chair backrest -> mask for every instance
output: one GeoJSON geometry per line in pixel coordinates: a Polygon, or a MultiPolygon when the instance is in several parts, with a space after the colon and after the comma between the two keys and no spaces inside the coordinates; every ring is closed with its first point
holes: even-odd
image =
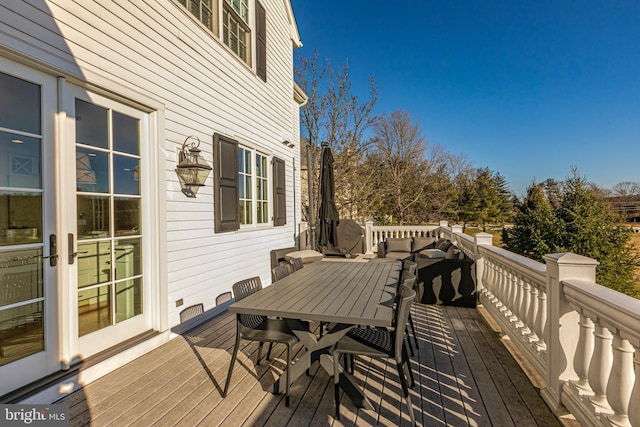
{"type": "Polygon", "coordinates": [[[296,257],[298,258],[292,258],[290,261],[292,267],[294,272],[299,270],[303,268],[304,266],[302,259],[303,258],[296,257]]]}
{"type": "Polygon", "coordinates": [[[416,292],[412,289],[402,285],[398,288],[398,303],[396,307],[395,320],[395,343],[394,341],[395,355],[397,361],[402,360],[402,354],[403,342],[411,306],[416,296],[416,292]]]}
{"type": "Polygon", "coordinates": [[[280,265],[282,266],[277,266],[273,268],[272,269],[272,282],[276,282],[281,279],[287,276],[291,273],[291,270],[289,265],[280,265]]]}
{"type": "MultiPolygon", "coordinates": [[[[257,292],[262,289],[261,278],[257,276],[251,278],[245,279],[235,283],[232,288],[235,301],[239,301],[257,292]]],[[[255,328],[266,320],[266,316],[243,314],[238,314],[237,317],[238,321],[243,325],[249,328],[255,328]]]]}
{"type": "Polygon", "coordinates": [[[404,260],[403,263],[403,274],[406,272],[413,274],[417,273],[416,272],[417,267],[417,263],[413,261],[409,260],[404,260]]]}
{"type": "Polygon", "coordinates": [[[199,303],[188,307],[184,309],[180,313],[180,322],[182,323],[195,317],[203,313],[204,313],[204,307],[203,303],[199,303]]]}

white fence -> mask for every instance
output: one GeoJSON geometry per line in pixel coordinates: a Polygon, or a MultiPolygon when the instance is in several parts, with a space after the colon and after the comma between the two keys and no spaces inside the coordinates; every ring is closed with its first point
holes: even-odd
{"type": "Polygon", "coordinates": [[[366,223],[365,235],[368,251],[375,252],[380,241],[387,237],[401,237],[424,236],[445,237],[457,244],[475,262],[478,294],[480,302],[545,381],[541,395],[555,412],[564,406],[584,426],[640,426],[640,301],[595,283],[595,274],[598,261],[570,253],[547,255],[543,264],[492,245],[492,235],[485,233],[478,233],[472,237],[462,233],[462,226],[449,227],[445,221],[438,226],[415,226],[387,227],[366,223]]]}

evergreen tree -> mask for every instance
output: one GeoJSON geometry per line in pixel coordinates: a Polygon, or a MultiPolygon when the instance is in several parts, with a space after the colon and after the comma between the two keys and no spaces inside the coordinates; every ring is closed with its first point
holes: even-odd
{"type": "Polygon", "coordinates": [[[516,213],[513,227],[503,229],[503,244],[507,249],[541,262],[546,254],[558,252],[557,241],[558,243],[560,225],[552,207],[545,194],[543,184],[534,183],[527,188],[527,195],[520,204],[516,206],[516,213]]]}
{"type": "Polygon", "coordinates": [[[526,197],[518,207],[514,227],[503,232],[504,248],[537,260],[542,261],[545,254],[559,252],[571,252],[595,259],[600,263],[596,271],[596,279],[598,283],[631,296],[639,296],[638,288],[634,281],[634,268],[639,258],[631,251],[629,231],[621,224],[620,219],[602,197],[599,192],[573,169],[572,176],[562,183],[548,181],[540,185],[532,184],[529,188],[526,197]]]}

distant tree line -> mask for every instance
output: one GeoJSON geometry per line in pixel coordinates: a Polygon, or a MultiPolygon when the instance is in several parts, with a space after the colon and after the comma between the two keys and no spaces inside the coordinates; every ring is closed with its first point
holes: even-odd
{"type": "MultiPolygon", "coordinates": [[[[427,141],[418,122],[406,111],[399,110],[381,115],[373,115],[378,91],[372,76],[369,81],[370,89],[368,99],[360,100],[352,93],[348,63],[335,72],[329,62],[321,62],[317,52],[312,58],[299,58],[295,79],[309,96],[309,102],[303,107],[301,117],[302,136],[307,138],[315,156],[311,171],[313,183],[318,181],[321,142],[326,142],[333,151],[336,188],[335,200],[341,216],[363,222],[369,220],[384,225],[423,224],[445,219],[452,223],[480,225],[483,230],[490,224],[511,224],[503,230],[502,241],[506,249],[540,261],[549,253],[572,252],[598,260],[597,282],[632,296],[638,296],[638,287],[634,281],[634,271],[640,260],[630,244],[630,234],[619,211],[613,208],[611,200],[634,201],[640,194],[640,184],[625,181],[608,190],[589,183],[572,167],[572,174],[564,181],[547,180],[542,183],[533,182],[522,199],[516,198],[502,175],[485,167],[475,168],[465,154],[453,154],[444,147],[427,141]]],[[[308,221],[315,213],[306,209],[302,217],[308,221]]],[[[303,193],[303,204],[308,207],[307,196],[303,193]]]]}
{"type": "MultiPolygon", "coordinates": [[[[321,62],[317,53],[311,58],[299,58],[295,79],[309,96],[309,102],[302,108],[301,119],[302,136],[306,138],[314,151],[315,163],[312,167],[313,182],[317,184],[321,143],[326,142],[333,152],[336,187],[335,200],[341,216],[359,221],[373,220],[379,224],[423,224],[446,218],[458,223],[490,224],[508,221],[512,218],[514,197],[502,175],[487,168],[475,168],[464,154],[453,154],[442,146],[427,141],[418,122],[406,111],[399,110],[386,114],[374,115],[373,110],[377,100],[377,88],[371,76],[369,95],[364,101],[352,94],[348,63],[343,64],[336,72],[329,62],[321,62]]],[[[306,208],[302,215],[308,220],[311,213],[306,208]]],[[[308,207],[307,195],[303,193],[303,204],[308,207]]]]}

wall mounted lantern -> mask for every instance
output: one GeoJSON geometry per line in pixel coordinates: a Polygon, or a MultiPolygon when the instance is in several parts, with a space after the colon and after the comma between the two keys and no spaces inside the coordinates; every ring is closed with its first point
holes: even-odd
{"type": "Polygon", "coordinates": [[[210,173],[212,168],[200,154],[200,148],[199,150],[200,140],[195,136],[188,136],[185,140],[179,153],[176,171],[183,194],[190,198],[195,198],[199,188],[205,185],[206,180],[210,173]]]}

